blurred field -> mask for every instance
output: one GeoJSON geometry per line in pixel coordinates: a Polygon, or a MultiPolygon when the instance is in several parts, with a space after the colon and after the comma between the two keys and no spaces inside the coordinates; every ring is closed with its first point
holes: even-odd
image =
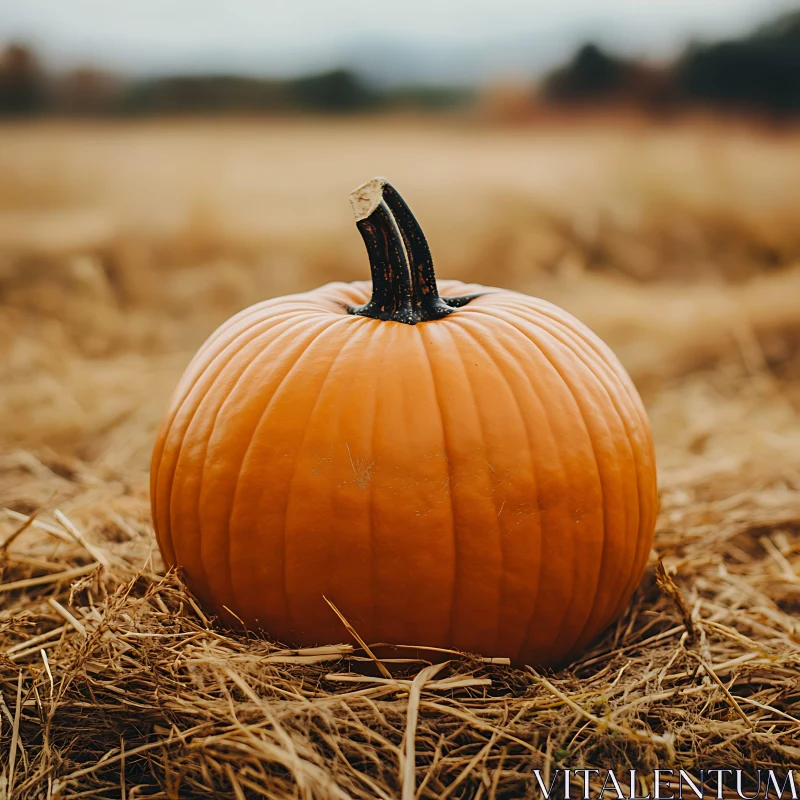
{"type": "MultiPolygon", "coordinates": [[[[675,736],[679,764],[797,763],[800,557],[800,134],[698,123],[663,128],[612,120],[590,125],[501,128],[474,123],[350,120],[32,124],[0,126],[0,506],[56,524],[52,513],[58,508],[116,563],[117,579],[104,578],[72,609],[89,632],[103,627],[90,613],[141,567],[152,588],[162,566],[151,548],[147,477],[150,447],[168,397],[195,348],[230,314],[258,300],[338,280],[366,279],[369,267],[347,202],[350,188],[376,174],[386,174],[410,201],[429,237],[440,276],[513,288],[552,300],[570,310],[608,341],[628,368],[648,406],[657,443],[663,511],[656,543],[702,628],[702,659],[718,665],[725,693],[681,654],[680,631],[658,645],[611,658],[614,648],[682,623],[672,603],[654,588],[651,574],[618,628],[599,647],[611,676],[630,658],[639,659],[620,709],[607,712],[675,736]],[[660,690],[668,667],[707,689],[663,713],[638,698],[660,690]],[[730,692],[756,700],[738,705],[747,723],[729,702],[730,692]]],[[[58,697],[72,726],[91,728],[91,736],[55,736],[44,753],[37,718],[59,719],[37,647],[17,647],[18,658],[0,655],[0,689],[13,710],[19,673],[29,701],[20,728],[29,738],[27,756],[15,745],[17,783],[34,797],[36,782],[70,774],[120,743],[138,713],[157,721],[129,746],[147,743],[155,730],[188,730],[194,723],[169,711],[110,710],[90,724],[75,711],[76,696],[101,704],[114,695],[79,673],[94,659],[124,659],[107,637],[83,640],[68,626],[61,639],[50,639],[50,660],[64,667],[58,697]]],[[[562,746],[587,767],[611,758],[636,765],[670,764],[658,742],[610,751],[595,748],[603,733],[581,730],[565,705],[528,729],[549,759],[562,746]]],[[[97,554],[30,528],[0,554],[4,584],[91,562],[97,554]]],[[[4,591],[9,610],[0,611],[0,641],[3,651],[65,622],[48,602],[54,586],[4,591]]],[[[233,792],[226,759],[239,757],[209,742],[209,758],[224,765],[205,779],[194,754],[181,763],[193,791],[210,780],[233,792]]],[[[462,762],[442,763],[426,789],[435,796],[486,743],[476,734],[462,762]]],[[[494,781],[493,741],[454,796],[474,796],[485,772],[494,781]]],[[[105,611],[110,629],[137,628],[118,596],[105,611]]],[[[528,697],[541,686],[521,674],[500,679],[514,696],[528,697]]],[[[228,730],[227,699],[200,715],[216,730],[228,730]]],[[[588,667],[554,677],[563,692],[577,691],[588,667]]],[[[21,518],[0,514],[0,544],[18,528],[21,518]]],[[[377,796],[354,778],[339,777],[352,796],[377,796]]],[[[309,796],[338,796],[308,772],[309,796]]],[[[294,792],[299,767],[284,764],[279,779],[294,792]]],[[[240,643],[244,671],[267,669],[240,643]]],[[[170,584],[164,612],[184,613],[170,584]]],[[[394,754],[380,784],[393,792],[394,754]]],[[[149,656],[166,670],[171,662],[165,647],[149,656]]],[[[132,766],[131,781],[164,768],[132,766]]],[[[156,673],[139,662],[141,687],[156,673]]],[[[429,719],[425,734],[435,747],[438,728],[429,719]]],[[[55,596],[66,606],[69,586],[59,584],[55,596]]],[[[79,780],[110,781],[101,770],[79,780]]]]}

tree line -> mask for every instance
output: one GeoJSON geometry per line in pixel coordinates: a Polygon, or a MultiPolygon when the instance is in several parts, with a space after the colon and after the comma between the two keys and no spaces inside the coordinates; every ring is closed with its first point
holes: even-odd
{"type": "MultiPolygon", "coordinates": [[[[377,88],[368,78],[345,68],[289,79],[276,79],[226,75],[170,76],[129,81],[99,69],[81,68],[54,75],[44,69],[34,50],[20,43],[11,43],[0,55],[0,116],[27,116],[39,114],[125,115],[207,113],[275,113],[286,112],[349,113],[396,108],[439,109],[470,105],[480,95],[469,88],[435,87],[377,88]]],[[[719,42],[690,45],[674,63],[658,66],[614,54],[593,43],[582,45],[567,63],[550,72],[530,93],[530,103],[557,106],[632,106],[653,114],[691,107],[732,110],[784,118],[800,115],[800,10],[786,14],[742,37],[719,42]]]]}
{"type": "Polygon", "coordinates": [[[690,45],[675,63],[657,67],[609,53],[593,43],[579,49],[569,63],[551,73],[543,83],[543,96],[550,102],[563,105],[619,103],[637,105],[654,112],[671,110],[689,105],[770,115],[779,118],[797,115],[800,111],[800,10],[787,13],[743,37],[714,43],[690,45]]]}
{"type": "Polygon", "coordinates": [[[305,112],[322,113],[348,113],[406,106],[421,109],[450,107],[468,102],[471,93],[468,89],[448,87],[410,87],[395,89],[378,89],[352,70],[343,68],[287,79],[278,79],[231,75],[180,75],[128,80],[101,69],[83,67],[52,76],[44,70],[35,52],[23,43],[11,43],[0,55],[0,116],[65,115],[130,115],[305,112]]]}

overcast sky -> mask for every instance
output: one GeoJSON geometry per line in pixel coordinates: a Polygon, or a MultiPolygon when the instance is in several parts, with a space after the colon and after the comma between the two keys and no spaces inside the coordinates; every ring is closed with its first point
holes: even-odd
{"type": "Polygon", "coordinates": [[[710,38],[738,33],[798,3],[785,0],[393,0],[106,0],[0,0],[0,40],[24,39],[36,46],[51,64],[61,66],[90,61],[137,74],[176,71],[231,71],[297,73],[344,62],[371,69],[383,54],[396,70],[405,62],[411,74],[432,71],[447,79],[460,70],[495,78],[495,74],[531,71],[549,66],[589,37],[633,53],[660,58],[678,51],[690,38],[710,38]]]}

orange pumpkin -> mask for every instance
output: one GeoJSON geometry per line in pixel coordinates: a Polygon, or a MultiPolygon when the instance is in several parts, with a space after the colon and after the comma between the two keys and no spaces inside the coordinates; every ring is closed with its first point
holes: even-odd
{"type": "Polygon", "coordinates": [[[151,465],[152,510],[159,546],[167,564],[182,566],[187,583],[209,610],[288,644],[303,646],[340,641],[345,631],[322,597],[331,599],[365,640],[453,648],[535,664],[555,664],[576,655],[620,614],[642,576],[652,541],[657,504],[654,452],[646,414],[631,381],[611,351],[581,323],[552,304],[511,291],[436,279],[426,239],[400,195],[383,179],[373,179],[352,193],[357,223],[370,255],[373,283],[333,283],[309,292],[261,302],[227,321],[200,349],[181,380],[159,433],[151,465]]]}

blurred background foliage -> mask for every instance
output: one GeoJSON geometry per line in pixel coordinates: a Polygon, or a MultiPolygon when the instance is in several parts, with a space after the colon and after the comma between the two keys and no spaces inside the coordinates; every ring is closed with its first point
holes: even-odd
{"type": "Polygon", "coordinates": [[[716,109],[768,114],[778,119],[800,113],[800,11],[786,13],[742,38],[705,44],[691,44],[674,63],[660,67],[620,57],[593,44],[583,46],[568,64],[552,72],[544,81],[544,98],[556,103],[616,102],[629,104],[653,112],[675,111],[683,107],[704,106],[716,109]]]}
{"type": "MultiPolygon", "coordinates": [[[[293,112],[330,113],[376,112],[395,109],[434,110],[490,106],[503,92],[489,86],[413,84],[389,87],[365,71],[344,66],[297,77],[280,78],[230,74],[177,74],[132,78],[96,67],[80,66],[59,72],[45,69],[33,47],[14,41],[0,55],[0,114],[8,116],[43,115],[128,115],[234,113],[271,114],[293,112]]],[[[764,114],[778,121],[800,113],[800,10],[790,11],[738,38],[705,43],[690,43],[675,60],[658,64],[619,55],[591,41],[579,47],[568,61],[529,83],[526,90],[515,93],[513,104],[518,114],[542,112],[550,108],[590,106],[621,106],[660,116],[698,108],[764,114]]]]}

